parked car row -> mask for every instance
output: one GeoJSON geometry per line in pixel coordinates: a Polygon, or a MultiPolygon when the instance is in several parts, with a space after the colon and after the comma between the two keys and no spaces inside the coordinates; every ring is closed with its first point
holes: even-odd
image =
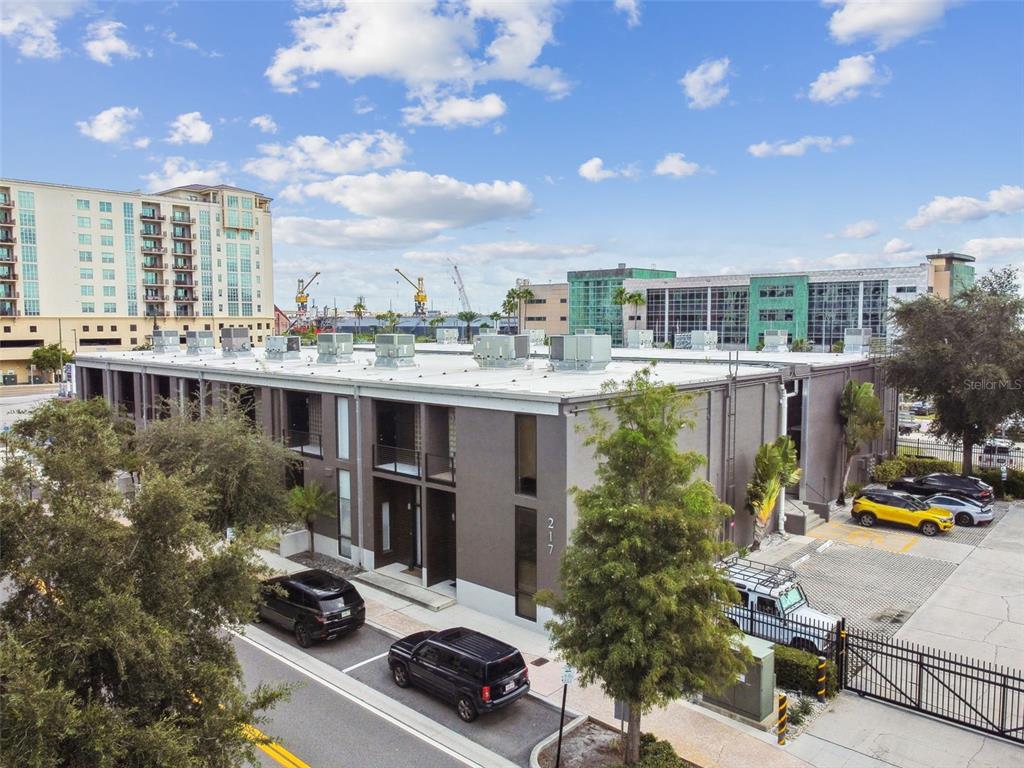
{"type": "MultiPolygon", "coordinates": [[[[395,684],[403,688],[413,685],[453,704],[462,721],[471,722],[480,714],[508,706],[524,696],[530,689],[528,670],[522,655],[515,647],[473,630],[459,627],[438,631],[425,631],[412,634],[393,643],[388,654],[388,663],[395,684]]],[[[353,585],[345,579],[318,568],[267,580],[263,583],[258,617],[292,633],[300,646],[306,648],[318,641],[329,640],[357,630],[365,624],[365,602],[353,585]]]]}
{"type": "Polygon", "coordinates": [[[947,473],[932,473],[927,475],[900,478],[889,483],[887,487],[865,486],[853,499],[852,517],[864,527],[873,527],[878,521],[914,528],[929,537],[950,530],[956,525],[965,526],[986,525],[994,520],[992,487],[978,478],[947,473]]]}

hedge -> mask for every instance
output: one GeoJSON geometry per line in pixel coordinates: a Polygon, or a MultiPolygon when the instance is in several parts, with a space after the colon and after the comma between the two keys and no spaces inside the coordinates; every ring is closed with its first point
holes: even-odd
{"type": "MultiPolygon", "coordinates": [[[[678,756],[670,743],[659,739],[651,733],[641,733],[640,742],[640,761],[634,765],[638,768],[699,768],[696,765],[678,756]]],[[[626,768],[621,764],[616,764],[608,768],[626,768]]]]}
{"type": "Polygon", "coordinates": [[[993,486],[996,497],[1020,499],[1024,498],[1024,471],[1013,469],[1008,470],[1006,481],[1001,480],[1000,471],[996,469],[981,469],[974,471],[974,475],[993,486]]]}
{"type": "MultiPolygon", "coordinates": [[[[945,460],[904,456],[887,458],[877,463],[872,473],[872,481],[886,484],[903,476],[916,476],[937,472],[959,473],[958,469],[950,462],[945,460]]],[[[996,497],[1014,498],[1019,499],[1024,498],[1024,471],[1013,469],[1009,470],[1006,481],[1001,481],[999,469],[979,469],[975,468],[973,474],[994,487],[996,497]]]]}
{"type": "MultiPolygon", "coordinates": [[[[787,646],[775,645],[775,673],[777,686],[787,690],[796,690],[810,696],[816,696],[818,689],[818,657],[811,653],[787,646]]],[[[835,695],[838,689],[838,672],[834,661],[826,661],[827,684],[826,689],[828,697],[835,695]]]]}

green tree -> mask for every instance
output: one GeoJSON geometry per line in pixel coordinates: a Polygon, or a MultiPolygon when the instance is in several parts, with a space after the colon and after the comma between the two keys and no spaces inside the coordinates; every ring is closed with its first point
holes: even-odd
{"type": "Polygon", "coordinates": [[[262,432],[247,418],[236,403],[226,402],[218,409],[208,409],[203,419],[195,420],[186,413],[153,422],[138,434],[138,451],[142,460],[166,474],[188,476],[210,491],[206,497],[203,519],[213,531],[223,532],[229,529],[257,529],[284,525],[293,519],[288,507],[284,479],[288,467],[297,461],[295,453],[262,432]]]}
{"type": "MultiPolygon", "coordinates": [[[[9,597],[0,612],[0,748],[6,766],[152,766],[156,768],[236,766],[255,759],[254,748],[241,729],[244,724],[261,722],[261,712],[280,698],[284,691],[261,686],[247,694],[227,628],[238,627],[251,619],[262,569],[248,536],[226,543],[205,524],[210,488],[185,473],[172,477],[150,468],[141,491],[127,501],[115,493],[111,477],[79,465],[61,465],[62,477],[50,477],[43,465],[30,495],[7,463],[0,487],[0,575],[8,580],[9,597]]],[[[95,425],[79,419],[73,442],[80,445],[95,425]]],[[[37,445],[15,433],[20,448],[34,458],[37,445]]]]}
{"type": "Polygon", "coordinates": [[[363,297],[359,296],[352,310],[357,320],[357,336],[361,331],[361,323],[363,318],[367,313],[367,308],[363,297]]]}
{"type": "Polygon", "coordinates": [[[500,322],[502,318],[502,314],[496,310],[488,315],[489,319],[495,324],[491,326],[500,331],[500,322]]]}
{"type": "MultiPolygon", "coordinates": [[[[515,289],[510,289],[507,294],[501,305],[501,311],[507,320],[507,327],[511,330],[511,317],[516,314],[518,310],[518,302],[515,296],[515,289]]],[[[520,326],[517,330],[518,333],[523,333],[524,329],[520,326]]]]}
{"type": "Polygon", "coordinates": [[[303,525],[307,529],[309,544],[309,551],[312,555],[315,551],[314,527],[317,519],[334,517],[337,513],[337,495],[333,492],[327,491],[320,484],[313,482],[308,485],[296,486],[291,489],[288,496],[288,504],[295,520],[303,525]]]}
{"type": "Polygon", "coordinates": [[[797,338],[790,345],[790,351],[795,352],[808,352],[812,351],[812,346],[808,340],[801,338],[797,338]]]}
{"type": "Polygon", "coordinates": [[[646,305],[646,299],[645,295],[641,290],[628,293],[626,302],[633,306],[634,324],[634,328],[638,327],[639,318],[638,311],[639,306],[646,305]]]}
{"type": "Polygon", "coordinates": [[[839,400],[839,417],[843,432],[843,445],[845,452],[845,462],[843,475],[837,502],[845,505],[846,488],[852,463],[860,448],[880,437],[884,429],[885,420],[881,404],[874,392],[874,385],[869,382],[861,383],[850,379],[846,384],[839,400]]]}
{"type": "Polygon", "coordinates": [[[467,342],[471,341],[471,330],[473,322],[481,316],[479,314],[471,310],[460,311],[457,315],[458,319],[466,324],[466,340],[467,342]]]}
{"type": "Polygon", "coordinates": [[[935,434],[959,442],[963,450],[963,473],[973,472],[973,448],[982,442],[1007,418],[1024,412],[1024,300],[1019,291],[1018,272],[1011,268],[1004,268],[985,275],[972,287],[947,300],[930,295],[896,305],[892,317],[900,329],[892,355],[886,362],[889,381],[916,398],[930,399],[935,403],[936,415],[931,428],[935,434]]]}
{"type": "Polygon", "coordinates": [[[53,343],[48,345],[34,349],[31,355],[30,362],[39,370],[53,374],[61,373],[65,363],[73,362],[74,356],[57,343],[53,343]]]}
{"type": "Polygon", "coordinates": [[[382,325],[383,325],[388,333],[395,333],[401,317],[398,313],[392,310],[389,310],[385,312],[377,314],[374,318],[382,325]]]}
{"type": "Polygon", "coordinates": [[[799,480],[801,474],[793,441],[787,436],[780,436],[772,443],[761,444],[755,457],[753,475],[747,486],[747,505],[754,517],[754,548],[758,548],[766,533],[780,495],[786,486],[791,485],[799,480]]]}
{"type": "Polygon", "coordinates": [[[679,430],[690,426],[681,413],[688,400],[672,388],[654,383],[650,369],[643,369],[618,390],[608,383],[615,424],[594,412],[587,444],[595,448],[597,482],[591,489],[572,488],[579,519],[561,564],[561,594],[540,593],[537,601],[554,609],[555,618],[547,623],[556,650],[577,670],[584,685],[598,681],[607,695],[630,703],[626,764],[635,764],[638,759],[641,714],[687,694],[716,689],[732,682],[743,669],[746,657],[731,646],[739,633],[725,618],[719,601],[738,599],[734,588],[715,566],[729,545],[718,541],[722,522],[731,513],[705,481],[691,478],[704,459],[695,452],[680,452],[675,445],[679,430]]]}

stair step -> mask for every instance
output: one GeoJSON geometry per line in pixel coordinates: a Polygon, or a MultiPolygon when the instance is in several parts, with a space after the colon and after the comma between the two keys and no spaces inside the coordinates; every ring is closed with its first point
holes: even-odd
{"type": "Polygon", "coordinates": [[[375,571],[366,571],[353,576],[349,580],[363,583],[436,612],[456,604],[456,599],[375,571]]]}

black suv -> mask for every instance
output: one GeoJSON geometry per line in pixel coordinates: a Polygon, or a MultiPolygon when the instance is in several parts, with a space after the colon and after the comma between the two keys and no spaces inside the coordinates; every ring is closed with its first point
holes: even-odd
{"type": "Polygon", "coordinates": [[[453,628],[441,631],[423,631],[408,636],[394,643],[390,649],[388,659],[395,684],[404,688],[412,684],[429,691],[456,705],[458,715],[464,722],[473,722],[480,712],[487,712],[509,705],[526,694],[530,687],[527,668],[521,653],[506,643],[466,628],[453,628]]]}
{"type": "Polygon", "coordinates": [[[888,483],[888,489],[904,491],[917,496],[929,496],[939,493],[946,494],[968,499],[986,504],[993,501],[992,486],[973,476],[958,475],[949,473],[934,473],[917,477],[904,477],[888,483]]]}
{"type": "Polygon", "coordinates": [[[334,638],[340,634],[356,630],[365,623],[365,603],[353,585],[344,579],[322,570],[314,569],[271,579],[263,583],[259,617],[294,633],[297,643],[304,648],[309,647],[314,641],[334,638]]]}

